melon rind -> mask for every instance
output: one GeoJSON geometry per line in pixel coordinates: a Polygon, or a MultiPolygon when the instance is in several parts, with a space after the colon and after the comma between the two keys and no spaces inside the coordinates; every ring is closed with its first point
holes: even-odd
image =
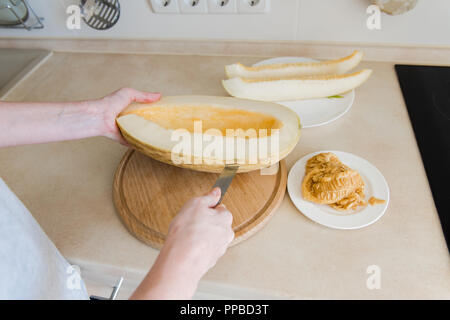
{"type": "Polygon", "coordinates": [[[291,79],[245,79],[239,77],[225,80],[222,81],[224,88],[231,96],[239,98],[263,101],[284,101],[321,98],[344,93],[358,87],[370,77],[372,70],[368,69],[365,69],[351,74],[339,75],[313,76],[308,76],[291,79]]]}
{"type": "Polygon", "coordinates": [[[237,63],[225,66],[225,72],[228,78],[233,78],[238,77],[250,79],[279,78],[289,78],[301,76],[312,75],[343,74],[348,72],[353,69],[362,61],[363,53],[356,50],[350,55],[341,59],[317,62],[284,63],[276,64],[263,65],[251,67],[245,66],[240,63],[237,63]]]}

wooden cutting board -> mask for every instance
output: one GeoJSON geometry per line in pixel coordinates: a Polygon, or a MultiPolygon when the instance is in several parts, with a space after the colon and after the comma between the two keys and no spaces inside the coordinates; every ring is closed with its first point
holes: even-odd
{"type": "MultiPolygon", "coordinates": [[[[187,169],[178,168],[152,159],[134,150],[130,149],[124,156],[119,165],[114,177],[113,194],[115,205],[121,220],[127,228],[136,238],[153,247],[159,249],[163,244],[170,222],[184,203],[190,198],[204,194],[210,190],[219,174],[199,172],[187,169]]],[[[233,215],[233,222],[232,226],[235,233],[235,238],[231,245],[234,245],[246,239],[263,227],[278,207],[285,194],[287,177],[285,161],[283,159],[280,163],[277,173],[270,175],[262,175],[260,170],[237,174],[224,197],[223,202],[233,215]]]]}

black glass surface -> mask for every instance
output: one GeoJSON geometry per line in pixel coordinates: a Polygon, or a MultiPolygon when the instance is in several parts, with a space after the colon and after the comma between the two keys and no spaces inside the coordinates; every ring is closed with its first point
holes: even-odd
{"type": "Polygon", "coordinates": [[[450,67],[397,65],[395,67],[406,105],[426,172],[447,244],[447,248],[450,248],[450,127],[450,67]]]}

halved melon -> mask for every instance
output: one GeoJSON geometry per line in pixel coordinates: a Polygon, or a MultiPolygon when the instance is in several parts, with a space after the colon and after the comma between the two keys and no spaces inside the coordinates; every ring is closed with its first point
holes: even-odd
{"type": "Polygon", "coordinates": [[[359,86],[367,80],[373,71],[369,69],[365,69],[355,73],[342,75],[327,75],[305,76],[296,78],[288,79],[269,78],[265,79],[256,79],[234,78],[222,81],[224,87],[230,95],[239,98],[266,101],[282,101],[306,99],[327,97],[343,93],[351,90],[359,86]]]}
{"type": "Polygon", "coordinates": [[[245,66],[239,63],[225,66],[225,71],[228,78],[240,77],[250,79],[277,78],[289,78],[308,75],[310,75],[344,74],[357,66],[361,61],[363,57],[363,53],[359,51],[355,51],[350,55],[340,59],[327,61],[315,62],[289,63],[263,65],[252,67],[245,66]]]}
{"type": "Polygon", "coordinates": [[[116,121],[125,139],[138,150],[157,160],[177,166],[205,172],[220,172],[226,164],[240,164],[239,172],[255,170],[270,166],[287,156],[297,144],[300,134],[300,121],[296,113],[285,107],[275,103],[252,101],[227,97],[205,96],[172,96],[163,98],[157,102],[148,104],[140,103],[133,103],[118,115],[116,121]]]}

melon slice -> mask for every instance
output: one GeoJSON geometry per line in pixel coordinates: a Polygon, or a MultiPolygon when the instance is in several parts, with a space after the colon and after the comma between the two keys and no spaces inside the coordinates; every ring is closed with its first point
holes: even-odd
{"type": "Polygon", "coordinates": [[[133,103],[118,115],[116,121],[124,137],[132,146],[151,157],[157,160],[170,164],[199,171],[212,172],[220,172],[226,164],[240,164],[239,172],[245,172],[270,166],[287,156],[297,144],[300,134],[300,121],[296,113],[285,107],[275,103],[244,100],[228,97],[204,96],[167,96],[154,103],[147,104],[141,103],[133,103]]]}
{"type": "Polygon", "coordinates": [[[367,80],[373,71],[369,69],[365,69],[355,73],[342,75],[323,75],[309,76],[287,79],[270,78],[264,79],[258,79],[234,78],[222,81],[224,87],[230,95],[239,98],[266,101],[283,101],[318,98],[327,97],[347,92],[359,86],[367,80]]]}
{"type": "Polygon", "coordinates": [[[288,78],[309,75],[344,74],[357,66],[361,61],[363,57],[363,53],[359,51],[355,51],[350,55],[341,59],[318,62],[287,63],[263,65],[252,67],[245,66],[239,63],[225,66],[225,71],[228,78],[241,77],[251,79],[274,78],[288,78]]]}

